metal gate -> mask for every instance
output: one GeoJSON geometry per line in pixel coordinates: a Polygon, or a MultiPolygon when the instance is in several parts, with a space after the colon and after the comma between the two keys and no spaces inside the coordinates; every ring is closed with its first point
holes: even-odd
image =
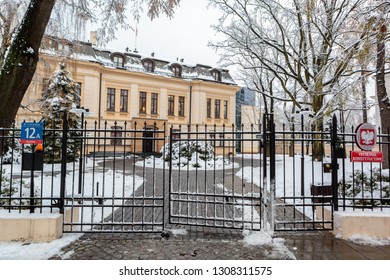
{"type": "MultiPolygon", "coordinates": [[[[337,161],[335,149],[337,134],[331,133],[336,131],[331,129],[325,132],[315,132],[309,130],[302,115],[296,123],[292,123],[288,128],[283,123],[282,130],[275,131],[274,115],[265,115],[263,119],[264,129],[264,158],[268,159],[268,167],[264,169],[264,173],[269,172],[265,177],[265,186],[269,191],[269,200],[272,205],[270,209],[272,217],[274,231],[325,230],[333,230],[333,221],[334,201],[337,202],[337,191],[338,187],[337,172],[337,161]],[[316,160],[312,154],[317,143],[323,150],[323,154],[316,160]]],[[[337,124],[332,125],[336,128],[337,124]]]]}
{"type": "Polygon", "coordinates": [[[137,233],[148,232],[162,232],[164,228],[164,193],[167,181],[165,165],[155,169],[158,159],[152,154],[157,154],[165,142],[165,127],[157,128],[155,124],[153,128],[143,125],[139,126],[135,123],[126,123],[109,125],[105,123],[103,128],[98,128],[96,123],[92,127],[85,123],[82,130],[69,129],[67,138],[63,143],[78,142],[76,154],[79,158],[78,162],[64,164],[61,171],[66,183],[64,187],[63,208],[65,218],[64,223],[64,232],[133,232],[137,233]],[[147,157],[145,153],[145,141],[149,142],[147,157]]]}
{"type": "Polygon", "coordinates": [[[245,133],[236,130],[234,126],[229,128],[223,127],[218,128],[215,126],[210,128],[197,126],[192,132],[190,126],[177,129],[171,128],[170,135],[171,135],[169,148],[167,152],[170,158],[169,178],[170,186],[169,194],[170,204],[170,215],[169,220],[171,224],[238,229],[260,230],[263,222],[261,218],[263,213],[261,199],[262,194],[258,182],[261,178],[260,169],[261,163],[259,146],[260,140],[256,138],[257,132],[253,129],[245,133]],[[242,146],[255,152],[248,156],[237,156],[236,148],[239,141],[242,146]]]}

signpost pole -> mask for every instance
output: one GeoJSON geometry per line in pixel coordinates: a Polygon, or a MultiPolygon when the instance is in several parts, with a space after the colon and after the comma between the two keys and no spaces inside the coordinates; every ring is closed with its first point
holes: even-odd
{"type": "MultiPolygon", "coordinates": [[[[35,192],[34,183],[34,172],[36,169],[40,171],[43,167],[43,157],[36,157],[35,150],[35,144],[43,144],[43,122],[33,122],[25,123],[24,121],[21,125],[20,142],[22,144],[33,144],[32,150],[33,149],[32,153],[25,157],[26,165],[25,170],[31,170],[30,177],[30,213],[34,213],[35,209],[35,201],[34,196],[35,192]]],[[[22,170],[23,168],[23,162],[22,164],[22,170]]]]}
{"type": "Polygon", "coordinates": [[[35,156],[34,158],[35,152],[35,145],[33,145],[32,148],[32,165],[31,169],[30,184],[30,213],[34,213],[35,209],[34,208],[35,203],[34,198],[34,191],[35,193],[34,186],[34,171],[35,165],[34,167],[35,156]]]}

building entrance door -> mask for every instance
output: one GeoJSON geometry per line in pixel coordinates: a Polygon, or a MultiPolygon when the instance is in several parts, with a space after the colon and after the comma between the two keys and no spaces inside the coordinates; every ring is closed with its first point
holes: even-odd
{"type": "Polygon", "coordinates": [[[142,152],[145,153],[153,153],[154,151],[154,134],[152,130],[147,130],[143,132],[143,147],[142,152]]]}

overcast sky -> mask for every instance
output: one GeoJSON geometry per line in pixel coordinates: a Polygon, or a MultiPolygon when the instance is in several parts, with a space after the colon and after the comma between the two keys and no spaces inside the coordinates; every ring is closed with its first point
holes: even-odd
{"type": "MultiPolygon", "coordinates": [[[[219,11],[207,6],[208,0],[181,0],[180,6],[176,9],[174,17],[170,19],[163,15],[159,18],[151,21],[145,14],[137,26],[138,31],[137,44],[135,42],[135,32],[131,30],[121,31],[116,34],[117,39],[106,46],[124,51],[128,46],[131,51],[137,48],[139,53],[149,55],[154,51],[155,57],[171,61],[183,58],[185,63],[194,64],[204,64],[217,67],[219,58],[213,49],[207,46],[208,42],[216,39],[216,35],[210,26],[218,21],[219,15],[219,11]]],[[[130,21],[131,25],[135,25],[134,21],[130,21]]]]}

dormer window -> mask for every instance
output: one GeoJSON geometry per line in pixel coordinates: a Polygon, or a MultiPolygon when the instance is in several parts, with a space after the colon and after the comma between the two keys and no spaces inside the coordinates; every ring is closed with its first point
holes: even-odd
{"type": "Polygon", "coordinates": [[[182,75],[182,69],[181,65],[177,64],[173,64],[171,67],[171,70],[175,78],[176,77],[181,77],[182,75]]]}
{"type": "Polygon", "coordinates": [[[221,81],[221,72],[219,70],[215,69],[213,69],[212,71],[211,69],[211,74],[215,81],[221,81]]]}
{"type": "Polygon", "coordinates": [[[123,55],[121,54],[113,54],[112,57],[112,62],[113,62],[115,67],[119,67],[122,68],[124,67],[125,59],[123,55]]]}
{"type": "Polygon", "coordinates": [[[142,61],[143,66],[147,72],[154,72],[154,61],[150,59],[147,59],[142,61]]]}

